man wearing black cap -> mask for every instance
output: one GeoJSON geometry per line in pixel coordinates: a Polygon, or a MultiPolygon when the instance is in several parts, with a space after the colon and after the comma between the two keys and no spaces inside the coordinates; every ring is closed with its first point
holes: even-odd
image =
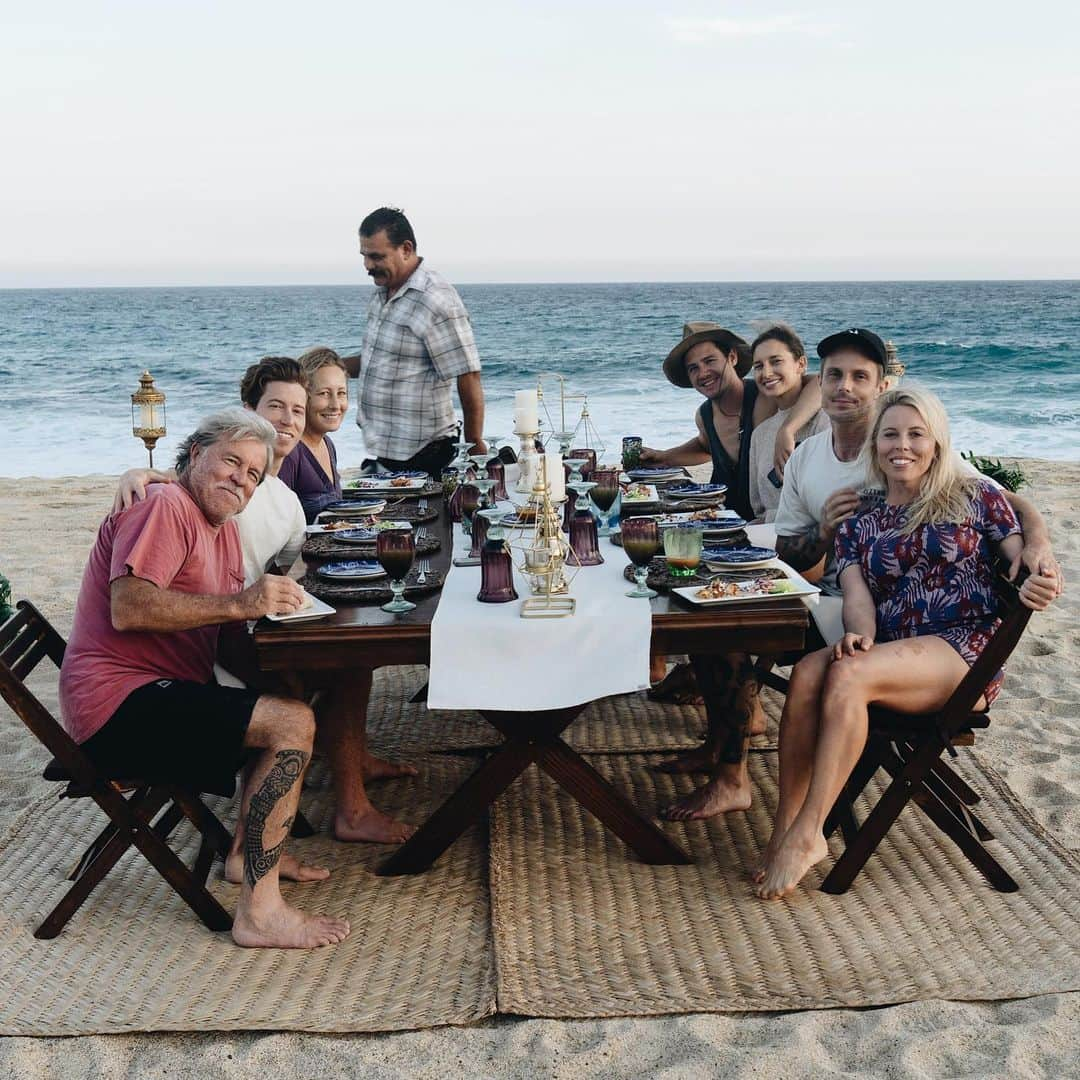
{"type": "MultiPolygon", "coordinates": [[[[712,460],[713,468],[710,482],[728,485],[725,505],[749,520],[754,517],[749,498],[749,448],[753,428],[776,412],[776,401],[759,395],[754,380],[745,378],[751,367],[750,347],[744,339],[711,321],[685,323],[682,340],[663,361],[663,372],[674,385],[698,390],[706,399],[695,413],[697,435],[680,446],[661,451],[643,446],[641,459],[644,464],[669,465],[696,465],[712,460]]],[[[811,375],[804,380],[804,390],[777,433],[776,459],[778,473],[782,476],[784,464],[794,448],[794,434],[813,419],[821,404],[816,381],[811,375]]]]}
{"type": "MultiPolygon", "coordinates": [[[[819,583],[822,591],[806,641],[807,651],[838,640],[843,632],[840,593],[836,578],[834,539],[839,525],[857,509],[866,470],[858,458],[869,429],[875,403],[885,388],[886,349],[879,335],[862,328],[850,328],[825,337],[819,344],[821,403],[831,428],[805,440],[789,458],[775,523],[777,554],[797,570],[807,570],[825,560],[825,572],[819,583]]],[[[707,783],[663,812],[674,820],[708,817],[750,807],[751,789],[746,764],[750,722],[758,690],[751,658],[743,653],[715,659],[710,665],[694,664],[707,708],[709,730],[705,745],[661,766],[665,771],[682,772],[709,765],[711,777],[707,783]]],[[[1034,573],[1052,572],[1061,580],[1045,523],[1033,504],[1015,493],[1003,492],[1020,520],[1024,533],[1023,564],[1034,573]]],[[[962,462],[962,469],[975,473],[970,463],[962,462]]]]}

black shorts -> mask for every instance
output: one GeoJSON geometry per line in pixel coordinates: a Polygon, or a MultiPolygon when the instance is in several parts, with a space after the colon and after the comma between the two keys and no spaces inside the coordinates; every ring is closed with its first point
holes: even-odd
{"type": "Polygon", "coordinates": [[[106,776],[117,779],[143,779],[154,782],[174,783],[211,793],[233,795],[236,775],[252,753],[243,743],[260,691],[164,679],[144,685],[131,693],[102,728],[80,747],[106,776]]]}

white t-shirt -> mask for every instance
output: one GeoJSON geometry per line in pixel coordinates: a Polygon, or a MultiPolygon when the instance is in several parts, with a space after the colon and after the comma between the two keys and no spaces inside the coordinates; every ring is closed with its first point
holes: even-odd
{"type": "Polygon", "coordinates": [[[240,538],[243,555],[245,586],[250,586],[272,566],[288,569],[296,559],[304,542],[306,521],[302,507],[296,494],[276,476],[267,475],[255,491],[246,507],[235,519],[240,538]]]}
{"type": "MultiPolygon", "coordinates": [[[[842,488],[862,488],[868,484],[865,472],[859,460],[841,461],[834,454],[831,425],[830,428],[808,439],[796,448],[786,466],[779,506],[773,523],[778,536],[797,536],[821,522],[824,504],[833,493],[842,488]]],[[[826,595],[841,596],[837,579],[834,550],[830,547],[827,554],[825,572],[818,585],[826,595]]],[[[978,471],[954,450],[957,463],[965,475],[979,476],[978,471]]]]}
{"type": "MultiPolygon", "coordinates": [[[[305,539],[306,518],[299,500],[295,493],[276,476],[266,475],[242,512],[234,518],[240,538],[243,558],[245,587],[250,586],[272,566],[288,569],[297,558],[305,539]]],[[[245,684],[216,663],[215,676],[219,685],[243,688],[245,684]]]]}

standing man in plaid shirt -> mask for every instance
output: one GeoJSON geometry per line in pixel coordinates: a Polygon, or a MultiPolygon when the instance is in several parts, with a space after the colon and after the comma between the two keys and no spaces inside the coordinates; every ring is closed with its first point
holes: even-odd
{"type": "Polygon", "coordinates": [[[467,310],[456,290],[439,274],[425,266],[416,251],[416,239],[410,223],[400,210],[384,207],[369,214],[359,226],[360,248],[366,271],[377,287],[367,310],[367,324],[360,357],[345,358],[349,374],[359,378],[357,421],[363,430],[368,453],[387,469],[418,469],[438,476],[453,458],[456,423],[450,383],[455,380],[464,418],[464,439],[475,444],[478,451],[487,450],[483,440],[484,399],[480,375],[481,367],[467,310]]]}

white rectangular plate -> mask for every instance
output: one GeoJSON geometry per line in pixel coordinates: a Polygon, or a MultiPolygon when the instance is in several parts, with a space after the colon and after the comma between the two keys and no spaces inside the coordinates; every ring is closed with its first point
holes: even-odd
{"type": "Polygon", "coordinates": [[[634,486],[645,489],[645,493],[640,495],[633,496],[626,493],[622,494],[622,502],[629,505],[640,504],[653,503],[658,501],[658,494],[656,486],[652,484],[638,484],[634,486]]]}
{"type": "Polygon", "coordinates": [[[406,484],[392,484],[388,481],[381,481],[377,478],[362,480],[357,483],[349,485],[349,490],[381,494],[399,492],[406,492],[421,489],[428,483],[428,479],[421,477],[408,478],[406,484]]]}
{"type": "Polygon", "coordinates": [[[696,595],[703,586],[699,585],[672,589],[671,592],[697,605],[708,605],[776,600],[787,597],[800,597],[819,594],[820,589],[808,583],[792,569],[778,559],[767,565],[782,569],[794,588],[783,593],[754,594],[719,597],[711,599],[702,598],[696,595]]]}
{"type": "Polygon", "coordinates": [[[275,622],[293,622],[324,617],[335,613],[336,609],[308,593],[304,593],[311,602],[311,605],[293,613],[283,614],[267,614],[266,619],[275,622]]]}

